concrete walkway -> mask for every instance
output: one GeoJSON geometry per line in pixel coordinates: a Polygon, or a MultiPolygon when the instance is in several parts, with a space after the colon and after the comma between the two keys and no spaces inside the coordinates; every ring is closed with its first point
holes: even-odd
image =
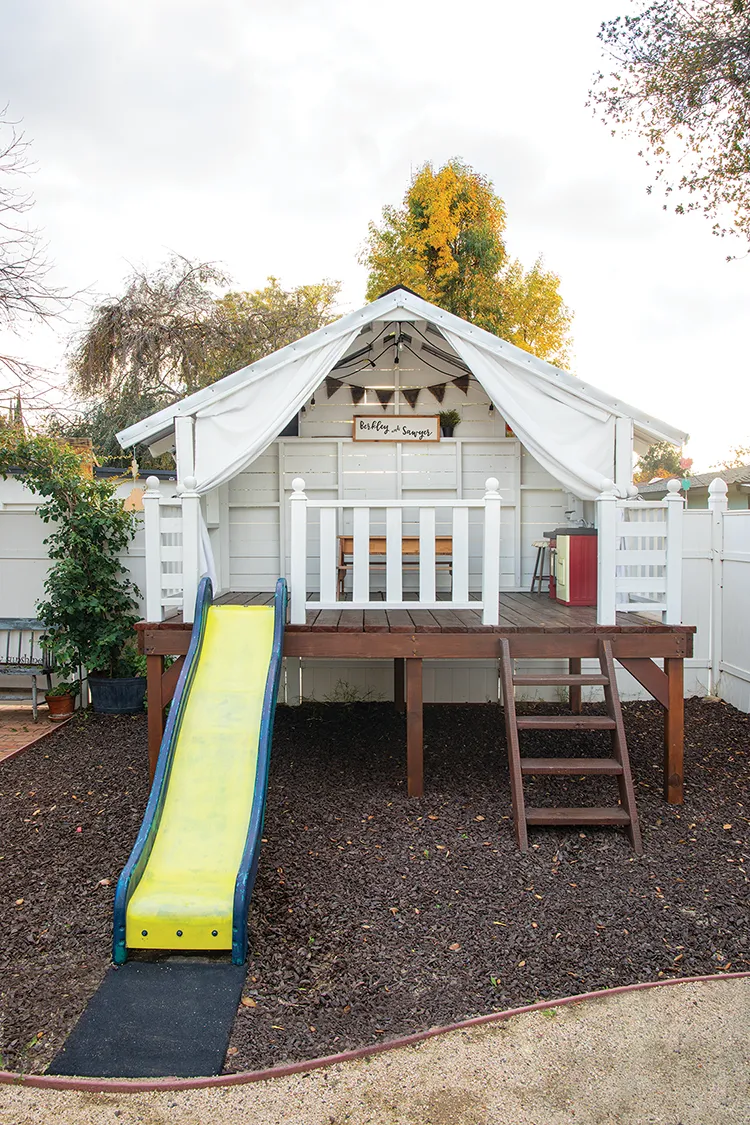
{"type": "Polygon", "coordinates": [[[221,1125],[232,1122],[268,1125],[481,1125],[720,1125],[750,1124],[750,1073],[749,1068],[750,978],[664,987],[605,997],[441,1036],[419,1045],[319,1071],[266,1082],[209,1090],[131,1094],[66,1093],[0,1086],[0,1125],[172,1125],[221,1125]]]}

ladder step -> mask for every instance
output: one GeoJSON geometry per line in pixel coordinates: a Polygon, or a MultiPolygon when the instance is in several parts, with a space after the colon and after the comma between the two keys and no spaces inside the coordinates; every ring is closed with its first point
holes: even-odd
{"type": "Polygon", "coordinates": [[[630,824],[630,817],[626,810],[620,806],[610,807],[546,807],[526,808],[526,822],[530,825],[546,825],[550,826],[563,825],[622,825],[626,826],[630,824]]]}
{"type": "Polygon", "coordinates": [[[562,714],[558,715],[517,716],[517,729],[536,729],[599,730],[615,730],[617,725],[614,719],[608,716],[597,716],[573,714],[562,714]]]}
{"type": "Polygon", "coordinates": [[[623,770],[621,763],[614,759],[608,758],[527,758],[520,759],[522,773],[530,775],[589,776],[622,776],[623,770]]]}
{"type": "Polygon", "coordinates": [[[606,686],[609,682],[608,678],[601,674],[539,674],[523,674],[514,676],[513,681],[514,685],[525,686],[606,686]]]}

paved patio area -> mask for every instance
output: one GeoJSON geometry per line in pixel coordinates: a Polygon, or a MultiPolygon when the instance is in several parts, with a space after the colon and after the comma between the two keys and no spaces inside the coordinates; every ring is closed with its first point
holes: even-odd
{"type": "Polygon", "coordinates": [[[0,762],[62,725],[50,721],[46,705],[40,704],[38,713],[39,717],[37,722],[33,721],[31,706],[0,705],[0,762]]]}

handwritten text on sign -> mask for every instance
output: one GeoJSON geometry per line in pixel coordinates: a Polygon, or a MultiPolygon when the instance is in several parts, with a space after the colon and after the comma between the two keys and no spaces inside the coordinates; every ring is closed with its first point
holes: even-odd
{"type": "Polygon", "coordinates": [[[391,416],[386,417],[368,416],[355,416],[353,420],[353,439],[363,441],[409,441],[434,442],[440,440],[440,421],[438,416],[391,416]]]}

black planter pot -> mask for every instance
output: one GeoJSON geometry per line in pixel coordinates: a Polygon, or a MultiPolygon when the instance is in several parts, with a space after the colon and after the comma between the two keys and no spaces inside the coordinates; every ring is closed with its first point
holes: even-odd
{"type": "Polygon", "coordinates": [[[135,714],[143,711],[147,681],[145,677],[109,678],[89,676],[88,680],[94,712],[108,714],[135,714]]]}
{"type": "Polygon", "coordinates": [[[444,425],[441,428],[441,436],[446,437],[454,437],[454,426],[444,425]]]}

